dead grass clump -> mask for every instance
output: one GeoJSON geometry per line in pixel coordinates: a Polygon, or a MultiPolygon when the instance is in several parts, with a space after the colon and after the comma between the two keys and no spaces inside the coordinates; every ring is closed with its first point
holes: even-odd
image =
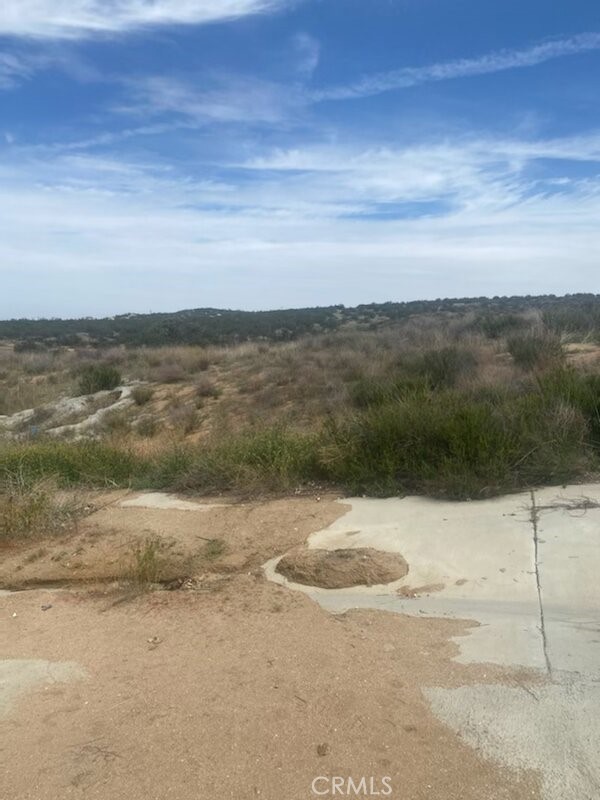
{"type": "Polygon", "coordinates": [[[147,438],[153,438],[158,432],[160,428],[160,424],[156,417],[151,415],[145,415],[144,417],[140,418],[135,427],[135,431],[142,437],[147,438]]]}
{"type": "Polygon", "coordinates": [[[218,388],[214,382],[207,376],[203,376],[195,382],[195,392],[197,397],[205,399],[205,398],[218,397],[220,393],[218,388]]]}
{"type": "Polygon", "coordinates": [[[182,581],[194,568],[194,557],[184,554],[176,549],[176,542],[171,539],[166,539],[156,535],[150,535],[135,542],[131,548],[129,559],[124,576],[134,590],[144,592],[157,588],[172,587],[173,581],[182,581]]]}
{"type": "Polygon", "coordinates": [[[61,495],[57,489],[56,482],[51,479],[43,479],[29,482],[20,471],[5,473],[0,490],[0,542],[13,541],[62,533],[71,528],[84,512],[84,504],[71,496],[61,495]]]}
{"type": "Polygon", "coordinates": [[[150,387],[145,385],[140,385],[135,387],[132,391],[131,395],[134,401],[137,406],[142,406],[147,404],[152,398],[154,394],[154,390],[150,387]]]}
{"type": "Polygon", "coordinates": [[[200,372],[206,372],[210,367],[210,360],[205,353],[194,348],[179,348],[175,356],[176,361],[189,376],[200,372]]]}
{"type": "Polygon", "coordinates": [[[108,411],[102,418],[101,427],[102,431],[108,434],[122,434],[128,432],[131,428],[131,417],[128,411],[118,410],[113,411],[108,411]]]}
{"type": "Polygon", "coordinates": [[[54,362],[54,358],[52,354],[48,353],[42,354],[31,354],[23,358],[22,367],[24,372],[29,375],[39,375],[47,373],[52,370],[54,362]]]}
{"type": "Polygon", "coordinates": [[[176,363],[163,363],[155,370],[155,378],[157,382],[168,384],[178,383],[184,381],[186,377],[186,373],[180,364],[176,363]]]}
{"type": "Polygon", "coordinates": [[[197,409],[191,406],[183,405],[176,405],[169,409],[169,421],[174,428],[184,435],[190,434],[197,428],[199,419],[197,409]]]}

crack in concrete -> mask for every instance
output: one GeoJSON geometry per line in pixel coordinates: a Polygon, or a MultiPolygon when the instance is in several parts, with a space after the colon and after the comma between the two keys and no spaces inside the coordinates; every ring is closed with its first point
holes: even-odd
{"type": "Polygon", "coordinates": [[[552,667],[548,651],[548,642],[546,632],[543,598],[539,566],[539,548],[538,525],[540,508],[536,505],[536,499],[534,490],[530,490],[531,502],[530,519],[533,529],[534,555],[536,585],[539,605],[540,625],[544,658],[548,675],[552,678],[552,667]]]}

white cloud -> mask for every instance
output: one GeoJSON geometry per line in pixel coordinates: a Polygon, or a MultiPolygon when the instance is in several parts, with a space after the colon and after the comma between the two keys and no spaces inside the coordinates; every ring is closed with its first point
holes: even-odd
{"type": "Polygon", "coordinates": [[[340,100],[364,97],[389,91],[407,88],[427,83],[494,73],[511,69],[531,67],[558,58],[575,55],[600,49],[600,32],[589,32],[570,37],[546,42],[522,49],[502,50],[471,59],[461,59],[418,67],[406,67],[393,71],[367,76],[355,83],[343,86],[326,88],[313,94],[314,100],[340,100]]]}
{"type": "MultiPolygon", "coordinates": [[[[358,205],[365,214],[376,204],[435,203],[458,210],[497,211],[522,202],[533,195],[555,191],[557,175],[549,172],[549,180],[544,180],[542,172],[534,177],[529,168],[534,162],[542,160],[569,162],[600,162],[600,133],[583,137],[525,141],[516,139],[472,138],[396,148],[378,148],[362,149],[334,146],[317,146],[276,151],[250,160],[240,166],[265,174],[275,187],[279,186],[282,195],[318,199],[321,204],[330,202],[343,208],[351,204],[358,205]]],[[[565,193],[575,186],[583,192],[584,181],[564,182],[565,193]]],[[[568,168],[563,163],[561,168],[569,174],[568,168]]]]}
{"type": "Polygon", "coordinates": [[[30,78],[40,69],[42,64],[45,60],[37,56],[7,52],[2,52],[0,55],[0,90],[4,90],[11,89],[30,78]]]}
{"type": "Polygon", "coordinates": [[[276,153],[250,162],[242,179],[239,165],[199,174],[182,174],[172,167],[71,155],[36,157],[21,150],[0,162],[0,260],[5,288],[0,316],[34,312],[30,303],[39,302],[38,313],[77,314],[211,305],[249,308],[442,296],[583,291],[594,290],[600,249],[600,178],[569,175],[567,160],[600,160],[600,134],[594,136],[546,141],[486,140],[447,141],[418,147],[378,149],[318,147],[276,153]],[[527,170],[534,160],[557,159],[547,181],[540,179],[538,170],[527,170]],[[379,216],[385,204],[407,204],[386,218],[379,216]],[[425,213],[411,214],[421,203],[432,203],[425,213]]]}
{"type": "Polygon", "coordinates": [[[212,80],[206,78],[202,79],[203,87],[171,78],[155,76],[127,82],[130,93],[130,103],[115,110],[124,113],[153,117],[166,115],[172,121],[184,118],[201,122],[255,122],[276,123],[286,118],[292,110],[302,104],[301,97],[294,88],[253,78],[221,76],[212,80]]]}
{"type": "Polygon", "coordinates": [[[299,74],[306,77],[311,77],[319,64],[321,48],[319,41],[314,37],[306,33],[299,33],[293,38],[293,43],[297,59],[297,64],[296,68],[299,74]]]}
{"type": "Polygon", "coordinates": [[[149,26],[173,24],[200,24],[224,21],[272,10],[281,6],[283,0],[2,0],[0,7],[0,35],[43,38],[77,38],[96,33],[115,33],[133,30],[149,26]]]}

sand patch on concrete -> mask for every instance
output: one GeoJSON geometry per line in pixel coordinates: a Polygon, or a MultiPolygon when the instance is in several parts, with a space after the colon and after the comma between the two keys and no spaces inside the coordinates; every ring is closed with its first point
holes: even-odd
{"type": "Polygon", "coordinates": [[[396,553],[386,553],[370,548],[328,550],[312,549],[301,547],[289,552],[278,562],[276,570],[291,582],[328,589],[346,588],[356,586],[371,586],[390,583],[406,576],[409,568],[407,563],[401,555],[396,553]]]}

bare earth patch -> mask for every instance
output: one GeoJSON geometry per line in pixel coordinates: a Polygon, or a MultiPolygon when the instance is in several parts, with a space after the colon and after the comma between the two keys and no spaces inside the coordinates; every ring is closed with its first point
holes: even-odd
{"type": "Polygon", "coordinates": [[[534,800],[540,797],[538,775],[533,770],[505,768],[487,759],[432,714],[423,687],[453,688],[473,684],[522,686],[520,673],[490,665],[465,666],[453,660],[459,649],[451,639],[466,635],[472,623],[454,620],[420,619],[369,610],[330,615],[305,595],[266,580],[260,565],[290,550],[298,570],[313,582],[388,582],[406,574],[408,567],[403,558],[365,548],[338,553],[305,550],[307,537],[336,521],[347,509],[331,497],[282,499],[264,503],[202,504],[197,511],[170,501],[162,508],[125,505],[133,496],[120,492],[95,497],[96,511],[68,536],[4,550],[0,564],[0,585],[38,586],[61,581],[70,590],[42,589],[0,594],[0,672],[20,678],[3,705],[0,680],[1,794],[12,800],[57,800],[64,797],[106,800],[229,798],[236,800],[305,800],[313,796],[313,781],[320,776],[366,777],[380,787],[388,777],[395,797],[406,800],[534,800]],[[145,541],[159,542],[157,557],[165,569],[161,577],[193,575],[193,581],[174,581],[174,587],[191,589],[132,594],[107,581],[128,574],[132,545],[145,541]]]}
{"type": "Polygon", "coordinates": [[[401,555],[379,551],[369,548],[345,549],[332,550],[310,549],[304,547],[297,548],[283,556],[275,570],[292,582],[328,589],[337,589],[363,585],[368,586],[387,584],[405,577],[408,573],[408,565],[401,555]]]}
{"type": "Polygon", "coordinates": [[[198,511],[190,510],[188,501],[185,510],[172,501],[162,508],[135,504],[136,497],[121,491],[90,496],[90,501],[99,510],[79,523],[76,531],[50,538],[33,538],[30,542],[3,548],[0,552],[0,589],[12,589],[48,585],[67,585],[124,580],[130,576],[137,552],[150,541],[156,552],[158,581],[165,582],[196,575],[209,582],[214,576],[227,576],[259,569],[265,561],[304,543],[312,532],[327,526],[344,513],[346,507],[325,496],[319,500],[305,497],[265,502],[223,503],[222,498],[198,504],[198,511]]]}
{"type": "Polygon", "coordinates": [[[120,800],[226,798],[233,800],[309,800],[313,780],[319,776],[371,776],[378,782],[389,776],[397,800],[537,800],[539,787],[536,773],[495,766],[434,717],[422,692],[422,686],[456,687],[469,683],[517,683],[511,674],[492,668],[466,667],[451,660],[458,650],[449,638],[468,632],[468,623],[445,620],[424,620],[376,612],[355,612],[333,617],[303,595],[272,584],[259,575],[239,574],[210,592],[157,592],[115,605],[113,594],[91,596],[87,593],[32,591],[0,597],[0,661],[43,660],[51,665],[67,661],[78,666],[86,678],[58,682],[49,668],[47,678],[16,698],[0,723],[2,796],[14,800],[57,800],[65,797],[92,800],[120,800]]]}

